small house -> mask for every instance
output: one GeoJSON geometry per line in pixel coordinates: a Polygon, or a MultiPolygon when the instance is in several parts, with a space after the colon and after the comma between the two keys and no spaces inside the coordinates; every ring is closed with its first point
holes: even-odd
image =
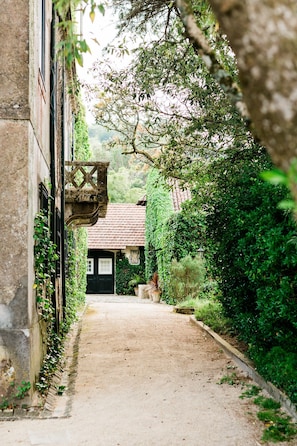
{"type": "Polygon", "coordinates": [[[92,294],[113,294],[117,292],[115,283],[116,283],[115,271],[117,258],[126,257],[131,265],[139,265],[143,256],[145,241],[145,202],[138,202],[141,204],[119,203],[112,203],[108,204],[106,217],[98,220],[96,224],[88,229],[88,249],[87,272],[87,293],[92,294]]]}

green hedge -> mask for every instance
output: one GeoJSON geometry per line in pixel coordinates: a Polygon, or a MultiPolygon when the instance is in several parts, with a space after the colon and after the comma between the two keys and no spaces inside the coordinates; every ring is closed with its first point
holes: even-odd
{"type": "MultiPolygon", "coordinates": [[[[297,404],[297,371],[287,364],[289,358],[290,364],[295,364],[297,359],[297,302],[296,298],[297,286],[297,274],[296,225],[291,216],[277,207],[278,203],[287,196],[287,191],[280,187],[275,187],[261,180],[258,175],[262,170],[271,168],[271,163],[266,153],[255,146],[252,150],[230,153],[228,158],[211,164],[212,190],[207,189],[207,207],[205,244],[206,248],[205,254],[213,274],[219,284],[221,292],[221,300],[227,316],[231,317],[237,330],[250,347],[250,354],[265,377],[285,390],[297,404]],[[283,366],[290,376],[288,380],[280,379],[281,373],[272,371],[283,366]],[[279,365],[267,364],[273,359],[279,365]]],[[[197,205],[202,207],[200,190],[197,205]]]]}

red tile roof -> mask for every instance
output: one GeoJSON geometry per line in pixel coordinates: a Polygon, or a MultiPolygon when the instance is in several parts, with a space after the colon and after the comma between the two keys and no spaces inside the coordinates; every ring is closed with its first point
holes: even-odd
{"type": "Polygon", "coordinates": [[[171,196],[173,204],[173,207],[175,212],[179,212],[181,209],[181,204],[186,200],[191,199],[191,193],[189,189],[183,190],[180,188],[177,181],[175,181],[173,187],[171,191],[171,196]]]}
{"type": "Polygon", "coordinates": [[[107,213],[105,218],[99,218],[97,223],[93,226],[88,228],[88,249],[124,249],[128,246],[145,246],[145,206],[141,206],[133,204],[121,203],[109,203],[107,209],[107,213]]]}

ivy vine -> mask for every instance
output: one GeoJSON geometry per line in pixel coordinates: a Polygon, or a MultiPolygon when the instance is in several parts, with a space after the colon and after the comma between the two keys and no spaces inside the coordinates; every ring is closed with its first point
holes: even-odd
{"type": "Polygon", "coordinates": [[[52,277],[55,272],[56,262],[58,260],[58,256],[56,252],[56,245],[52,242],[48,222],[48,218],[45,211],[41,210],[35,217],[34,226],[34,235],[33,237],[35,241],[34,251],[35,267],[35,276],[34,287],[36,291],[36,298],[39,314],[45,321],[50,322],[53,317],[53,309],[51,297],[54,292],[54,286],[52,282],[52,277]]]}

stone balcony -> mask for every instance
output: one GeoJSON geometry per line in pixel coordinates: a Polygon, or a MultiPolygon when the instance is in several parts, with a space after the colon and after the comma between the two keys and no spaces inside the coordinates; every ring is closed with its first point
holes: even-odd
{"type": "Polygon", "coordinates": [[[67,225],[73,225],[77,227],[84,226],[91,226],[95,224],[99,218],[105,218],[108,203],[107,186],[107,170],[109,163],[105,162],[79,161],[67,161],[65,164],[65,221],[67,225]]]}

